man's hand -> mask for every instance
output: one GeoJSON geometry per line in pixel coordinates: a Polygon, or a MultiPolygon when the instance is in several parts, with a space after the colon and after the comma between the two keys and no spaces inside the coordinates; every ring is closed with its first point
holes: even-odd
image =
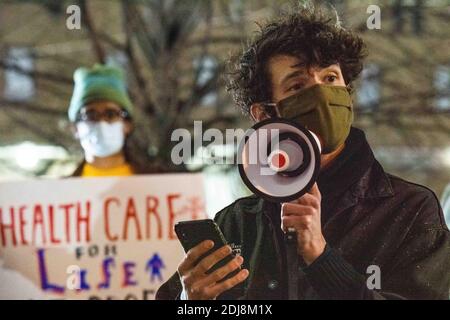
{"type": "Polygon", "coordinates": [[[298,247],[298,254],[302,256],[305,262],[309,265],[318,257],[323,253],[326,243],[321,230],[321,195],[317,185],[317,183],[315,183],[309,192],[305,194],[300,198],[290,203],[283,203],[281,209],[281,226],[284,231],[287,232],[289,228],[293,228],[297,231],[298,247]]]}
{"type": "Polygon", "coordinates": [[[207,275],[206,272],[218,262],[230,254],[232,250],[230,246],[224,246],[195,264],[199,258],[214,246],[213,241],[207,240],[189,250],[177,269],[187,299],[192,300],[199,300],[214,299],[222,293],[242,282],[246,279],[249,273],[245,268],[231,278],[219,283],[217,283],[242,265],[243,259],[240,255],[236,257],[224,266],[207,275]]]}

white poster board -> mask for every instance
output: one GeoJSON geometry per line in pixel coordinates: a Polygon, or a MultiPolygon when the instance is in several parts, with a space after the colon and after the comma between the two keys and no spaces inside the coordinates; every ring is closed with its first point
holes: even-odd
{"type": "Polygon", "coordinates": [[[164,174],[114,178],[78,178],[58,180],[37,180],[0,183],[0,299],[152,299],[160,285],[172,275],[183,256],[183,251],[174,232],[173,228],[177,221],[206,218],[202,175],[198,174],[164,174]]]}

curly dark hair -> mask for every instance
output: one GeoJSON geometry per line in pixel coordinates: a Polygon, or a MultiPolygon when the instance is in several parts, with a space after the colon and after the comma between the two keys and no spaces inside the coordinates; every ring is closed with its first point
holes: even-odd
{"type": "Polygon", "coordinates": [[[298,8],[295,13],[286,13],[262,26],[254,39],[242,53],[231,58],[228,64],[227,80],[227,91],[231,92],[235,103],[245,114],[249,114],[251,104],[264,101],[270,101],[272,96],[270,77],[267,68],[269,59],[277,55],[288,55],[298,57],[307,68],[314,66],[324,67],[338,63],[342,70],[345,82],[349,88],[363,69],[363,61],[367,54],[365,45],[362,39],[352,32],[341,27],[334,17],[317,8],[298,8]]]}

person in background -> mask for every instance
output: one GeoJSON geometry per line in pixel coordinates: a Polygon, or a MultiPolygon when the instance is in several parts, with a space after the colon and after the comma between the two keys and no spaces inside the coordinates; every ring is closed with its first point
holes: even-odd
{"type": "Polygon", "coordinates": [[[84,159],[72,175],[86,177],[115,176],[129,176],[134,174],[151,173],[151,169],[137,165],[126,151],[127,140],[133,129],[133,123],[132,119],[133,105],[127,93],[123,71],[115,67],[97,64],[90,68],[80,68],[75,71],[74,76],[75,87],[68,111],[68,117],[73,126],[75,136],[79,141],[84,151],[84,159]]]}

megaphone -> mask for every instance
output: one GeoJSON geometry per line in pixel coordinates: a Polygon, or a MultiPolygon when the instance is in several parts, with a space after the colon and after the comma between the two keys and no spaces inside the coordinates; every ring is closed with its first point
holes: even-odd
{"type": "Polygon", "coordinates": [[[312,132],[292,121],[279,118],[262,120],[248,130],[239,145],[237,157],[239,173],[246,186],[256,195],[273,202],[287,202],[299,198],[309,190],[315,182],[319,173],[320,165],[321,144],[317,136],[312,132]]]}

